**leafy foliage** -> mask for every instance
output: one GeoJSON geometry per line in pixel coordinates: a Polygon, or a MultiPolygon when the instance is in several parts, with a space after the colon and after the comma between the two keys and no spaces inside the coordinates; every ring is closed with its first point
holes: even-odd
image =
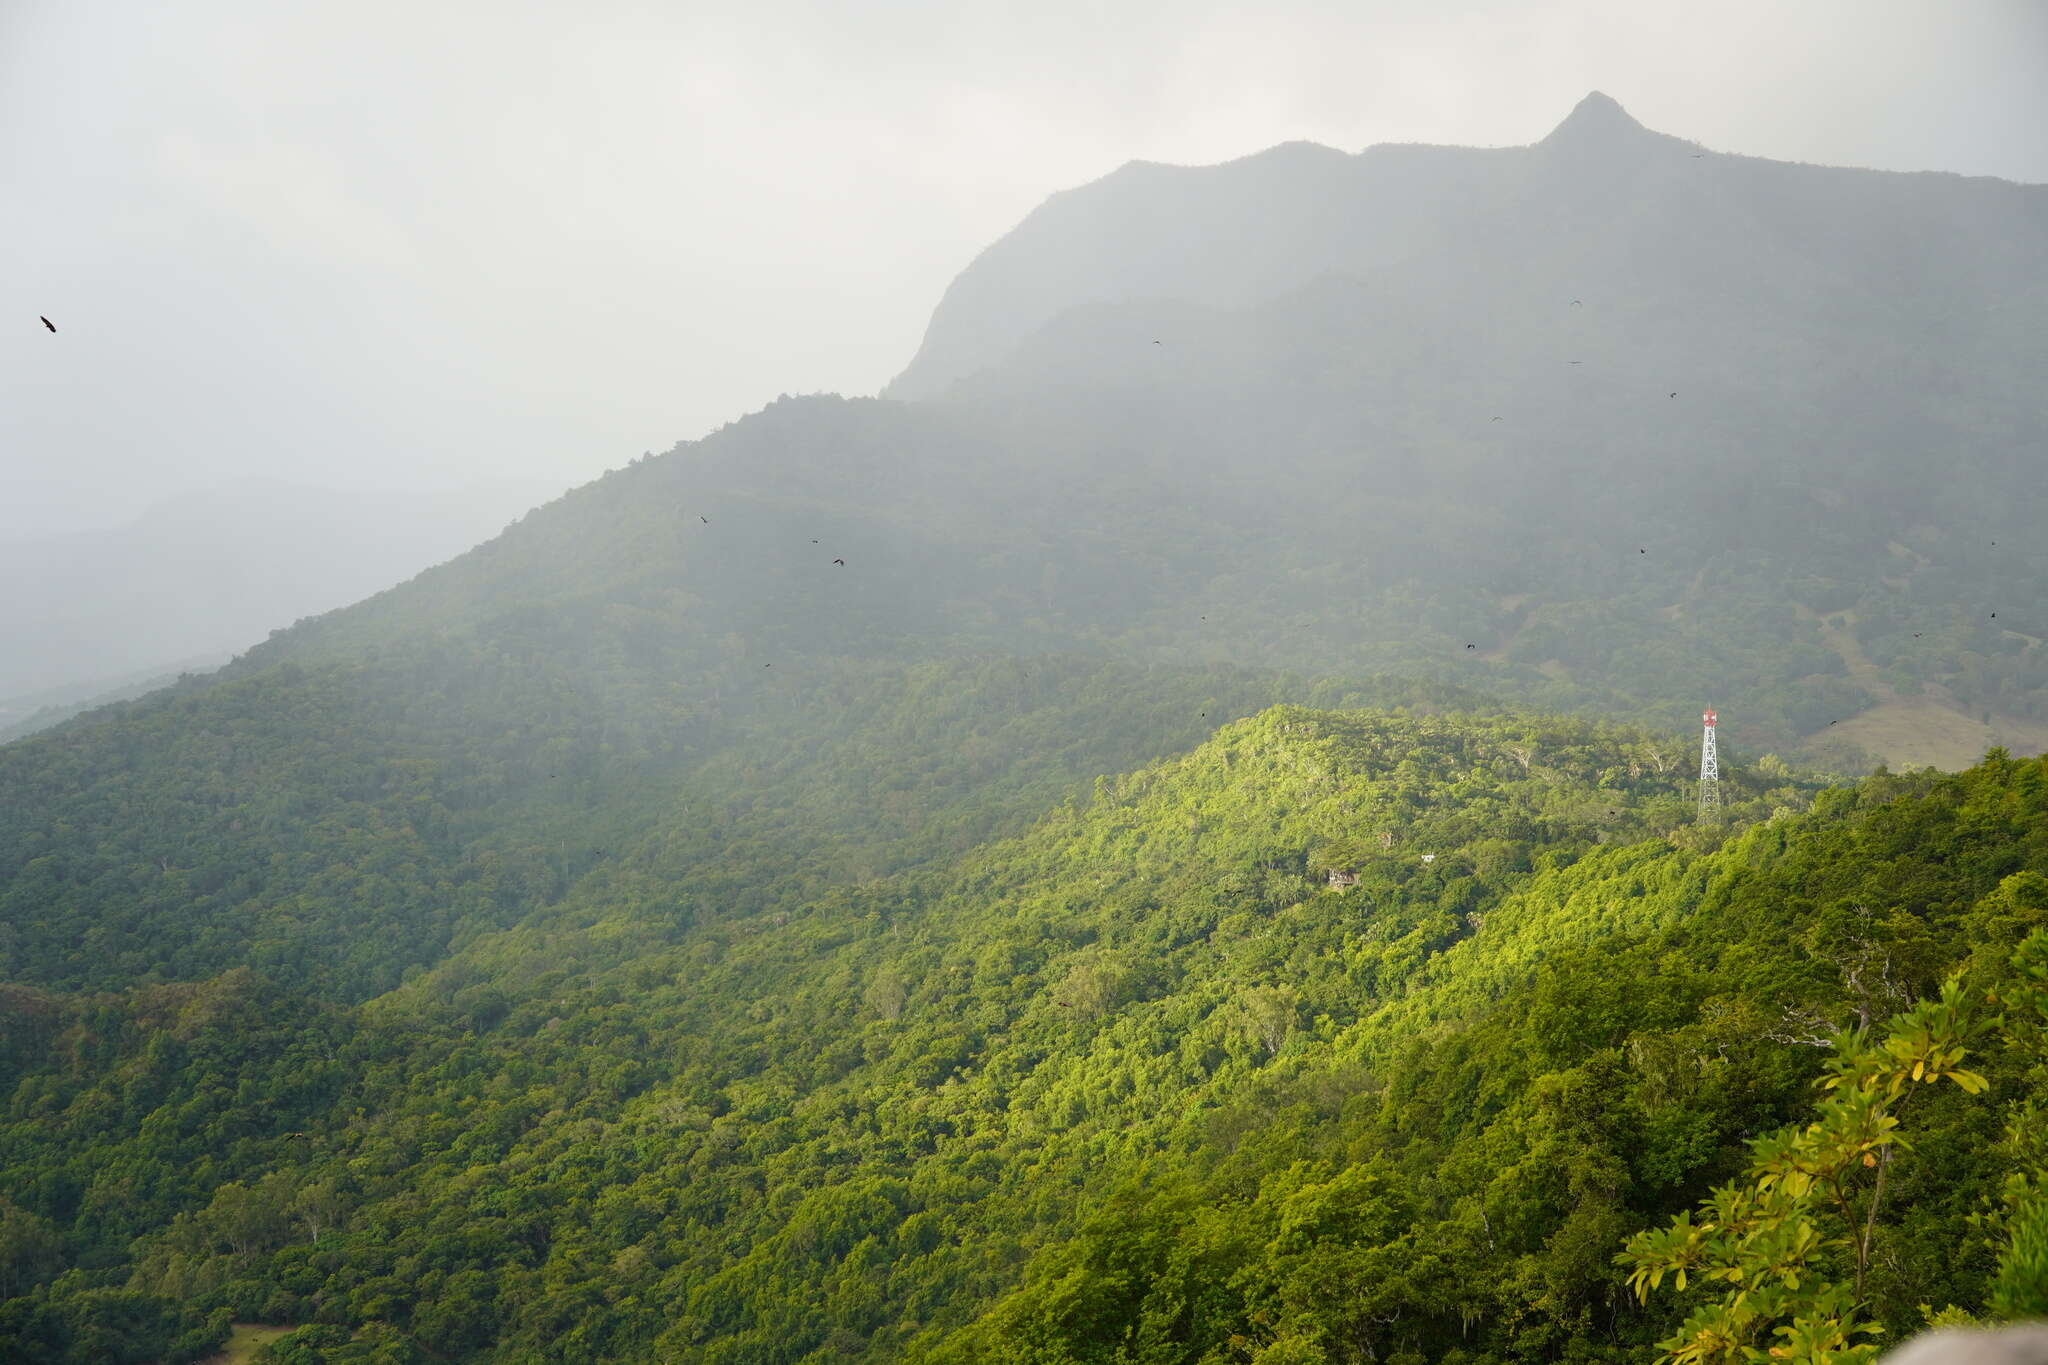
{"type": "MultiPolygon", "coordinates": [[[[725,857],[658,825],[506,928],[480,934],[391,994],[360,1005],[317,1003],[251,975],[93,996],[12,989],[0,1147],[15,1311],[118,1288],[170,1312],[314,1325],[271,1348],[315,1359],[631,1360],[1347,1360],[1412,1355],[1508,1361],[1638,1354],[1669,1331],[1631,1303],[1614,1251],[1742,1170],[1749,1138],[1795,1119],[1821,1069],[1802,1035],[1858,1023],[1911,1044],[1883,1067],[1981,1074],[1999,1104],[2041,1100],[2038,1047],[1949,1042],[1938,982],[1958,966],[1996,973],[2048,913],[2048,771],[1998,756],[1962,776],[1876,777],[1851,790],[1737,788],[1728,829],[1695,830],[1683,773],[1656,770],[1647,736],[1557,718],[1275,710],[1229,724],[1193,752],[1076,794],[1024,832],[853,880],[833,869],[856,843],[782,839],[788,808],[770,802],[725,824],[725,857]]],[[[1869,1227],[1869,1299],[1889,1332],[1921,1301],[1989,1310],[1995,1285],[2023,1286],[2032,1169],[1998,1138],[1999,1110],[1947,1081],[1873,1150],[1910,1139],[1869,1227]]],[[[1859,1156],[1844,1188],[1870,1206],[1859,1156]]]]}
{"type": "Polygon", "coordinates": [[[1812,1124],[1752,1140],[1747,1185],[1723,1185],[1702,1206],[1698,1223],[1683,1214],[1666,1229],[1639,1234],[1617,1260],[1631,1267],[1629,1285],[1644,1299],[1670,1274],[1677,1290],[1685,1290],[1688,1278],[1731,1285],[1723,1297],[1701,1305],[1660,1349],[1670,1365],[1705,1365],[1754,1360],[1834,1361],[1849,1365],[1875,1358],[1878,1347],[1864,1338],[1882,1329],[1860,1318],[1879,1209],[1892,1159],[1904,1147],[1898,1114],[1913,1087],[1949,1080],[1968,1094],[1981,1094],[1990,1084],[1982,1075],[1961,1068],[1969,1042],[1987,1026],[1974,1016],[1959,981],[1951,979],[1939,995],[1894,1018],[1882,1042],[1854,1034],[1839,1036],[1821,1083],[1830,1093],[1812,1124]],[[1853,1281],[1833,1279],[1826,1261],[1844,1251],[1854,1268],[1853,1281]]]}

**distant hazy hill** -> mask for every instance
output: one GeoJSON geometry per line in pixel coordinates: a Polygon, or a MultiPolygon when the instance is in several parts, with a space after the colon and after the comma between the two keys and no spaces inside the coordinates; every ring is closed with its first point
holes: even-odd
{"type": "MultiPolygon", "coordinates": [[[[1353,156],[1297,143],[1211,169],[1137,166],[1052,200],[961,275],[896,391],[919,402],[794,399],[576,491],[462,559],[258,649],[248,663],[392,656],[402,639],[571,673],[624,718],[647,700],[712,711],[789,674],[798,655],[914,660],[977,651],[1104,650],[1157,663],[1434,676],[1510,698],[1687,726],[1705,702],[1720,705],[1737,746],[1959,766],[1997,742],[2025,753],[2048,743],[2048,478],[2048,420],[2034,376],[2048,371],[2048,189],[1957,177],[1836,170],[1725,156],[1644,129],[1598,94],[1534,147],[1493,150],[1381,146],[1353,156]]],[[[46,613],[23,660],[146,640],[169,595],[73,640],[46,613]]],[[[252,594],[270,579],[242,565],[206,574],[252,594]]],[[[299,556],[281,546],[260,557],[288,579],[299,556]]],[[[250,606],[275,625],[306,609],[250,606]]]]}
{"type": "Polygon", "coordinates": [[[225,653],[217,653],[170,661],[163,666],[21,694],[0,701],[0,744],[46,729],[84,711],[138,698],[173,684],[186,674],[208,672],[229,660],[225,653]]]}
{"type": "Polygon", "coordinates": [[[1256,568],[1212,540],[1218,577],[1268,590],[1266,613],[1311,612],[1310,640],[1260,639],[1283,658],[1397,639],[1458,663],[1464,655],[1638,698],[1684,693],[1739,697],[1756,734],[1852,741],[1895,762],[1960,764],[1993,741],[2033,750],[2048,742],[2044,513],[2048,413],[2035,380],[2048,364],[2048,186],[1786,164],[1720,154],[1642,128],[1596,93],[1545,139],[1527,148],[1374,147],[1354,156],[1296,143],[1219,167],[1137,165],[1052,199],[962,273],[936,311],[920,354],[889,392],[938,404],[1093,464],[1097,481],[1149,489],[1156,506],[1206,499],[1233,531],[1264,532],[1256,568]]]}
{"type": "Polygon", "coordinates": [[[1881,319],[1887,326],[1867,344],[1911,353],[1933,374],[1987,366],[2009,376],[2046,345],[2036,321],[2048,291],[2039,266],[2048,248],[2048,188],[1978,178],[1827,168],[1722,154],[1641,127],[1612,99],[1594,92],[1540,143],[1505,150],[1381,144],[1352,155],[1310,143],[1289,143],[1228,164],[1193,168],[1134,162],[1098,182],[1055,195],[971,264],[945,293],[917,356],[888,392],[905,399],[935,396],[953,381],[1011,357],[1037,330],[1077,307],[1165,302],[1237,310],[1330,276],[1426,281],[1426,310],[1485,336],[1503,304],[1584,302],[1603,335],[1615,316],[1696,328],[1701,307],[1769,348],[1776,324],[1803,316],[1818,324],[1881,319]]]}
{"type": "Polygon", "coordinates": [[[2048,497],[2048,418],[2032,377],[2048,368],[2048,189],[1983,180],[1832,169],[1721,155],[1645,129],[1596,94],[1539,144],[1503,150],[1381,146],[1353,156],[1300,143],[1207,169],[1137,165],[1051,200],[964,272],[938,308],[922,351],[891,391],[914,405],[795,399],[586,488],[443,572],[283,639],[268,658],[367,648],[401,625],[489,641],[512,618],[529,649],[542,610],[587,659],[661,656],[668,678],[752,650],[925,656],[974,649],[1108,648],[1163,662],[1437,674],[1505,696],[1682,724],[1708,700],[1739,721],[1738,744],[1957,767],[1996,743],[2027,753],[2048,746],[2048,497]]]}
{"type": "Polygon", "coordinates": [[[9,585],[0,606],[0,726],[23,717],[6,714],[6,699],[71,688],[83,698],[116,689],[131,675],[240,651],[294,620],[348,604],[470,547],[558,489],[511,480],[449,490],[379,493],[257,481],[194,492],[160,504],[125,527],[0,542],[0,580],[9,585]]]}

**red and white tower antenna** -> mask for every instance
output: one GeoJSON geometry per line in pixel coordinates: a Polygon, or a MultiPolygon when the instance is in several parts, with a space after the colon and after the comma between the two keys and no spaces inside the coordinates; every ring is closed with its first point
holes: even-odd
{"type": "Polygon", "coordinates": [[[1710,708],[1703,713],[1704,722],[1698,799],[1698,822],[1702,824],[1717,823],[1721,817],[1721,805],[1716,737],[1716,712],[1710,708]]]}

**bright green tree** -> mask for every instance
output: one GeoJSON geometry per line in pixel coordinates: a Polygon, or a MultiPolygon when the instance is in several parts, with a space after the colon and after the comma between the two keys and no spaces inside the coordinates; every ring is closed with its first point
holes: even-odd
{"type": "Polygon", "coordinates": [[[1699,1305],[1660,1348],[1668,1365],[1725,1365],[1757,1361],[1857,1365],[1876,1357],[1879,1326],[1867,1318],[1864,1288],[1890,1167],[1908,1145],[1899,1133],[1900,1111],[1923,1089],[1946,1079],[1972,1095],[1989,1088],[1985,1077],[1963,1068],[1970,1043],[1995,1022],[1982,1017],[1958,978],[1949,980],[1937,999],[1924,1001],[1893,1019],[1882,1042],[1862,1030],[1839,1036],[1821,1084],[1828,1093],[1812,1123],[1763,1136],[1751,1143],[1752,1160],[1744,1180],[1716,1189],[1698,1214],[1682,1213],[1667,1227],[1637,1234],[1616,1259],[1630,1270],[1629,1284],[1643,1300],[1669,1275],[1679,1291],[1695,1280],[1710,1283],[1721,1292],[1699,1305]]]}

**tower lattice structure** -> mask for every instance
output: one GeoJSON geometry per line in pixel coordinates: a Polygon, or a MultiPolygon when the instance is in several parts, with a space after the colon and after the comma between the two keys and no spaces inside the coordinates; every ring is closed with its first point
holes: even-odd
{"type": "Polygon", "coordinates": [[[1702,824],[1717,823],[1721,817],[1721,803],[1716,735],[1716,711],[1709,709],[1702,714],[1704,722],[1698,797],[1698,821],[1702,824]]]}

